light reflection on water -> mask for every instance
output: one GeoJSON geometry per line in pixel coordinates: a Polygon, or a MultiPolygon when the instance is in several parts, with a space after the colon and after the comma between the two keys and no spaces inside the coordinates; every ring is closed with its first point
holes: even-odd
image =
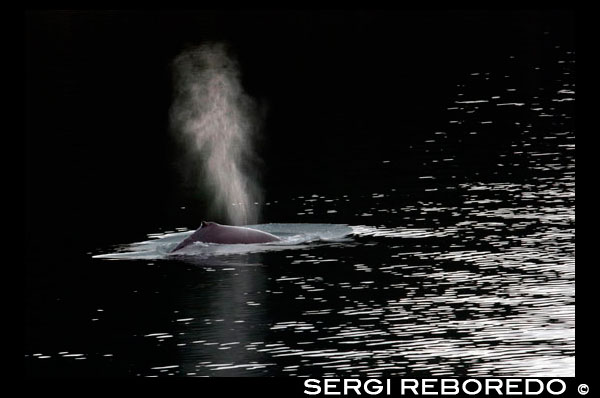
{"type": "MultiPolygon", "coordinates": [[[[217,260],[208,257],[195,264],[193,280],[179,281],[171,305],[174,309],[167,323],[140,322],[134,335],[123,336],[149,351],[152,364],[130,360],[137,376],[185,375],[194,376],[284,375],[313,376],[467,375],[472,376],[574,376],[575,329],[574,290],[575,235],[574,132],[569,126],[575,92],[568,75],[530,98],[511,86],[510,77],[473,72],[464,84],[459,84],[458,98],[449,108],[448,130],[432,132],[415,151],[421,151],[423,169],[416,185],[383,189],[357,197],[314,192],[268,205],[293,207],[299,216],[322,217],[324,221],[361,220],[352,226],[353,241],[338,244],[297,246],[294,250],[226,253],[217,260]],[[470,157],[461,152],[465,145],[479,146],[488,129],[506,128],[517,129],[506,150],[489,159],[473,181],[464,182],[456,177],[470,157]],[[494,79],[507,79],[507,90],[478,97],[469,94],[470,87],[494,79]],[[453,142],[456,129],[473,133],[453,142]],[[413,202],[400,207],[409,193],[413,202]]],[[[120,352],[62,353],[31,353],[30,360],[118,359],[120,352]]],[[[561,64],[566,73],[572,66],[573,53],[566,53],[561,64]]],[[[394,159],[381,159],[379,167],[394,167],[394,159]]]]}

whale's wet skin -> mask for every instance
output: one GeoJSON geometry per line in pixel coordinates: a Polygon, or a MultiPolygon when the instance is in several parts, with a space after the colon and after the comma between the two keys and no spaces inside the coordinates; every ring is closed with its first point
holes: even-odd
{"type": "MultiPolygon", "coordinates": [[[[316,164],[305,181],[291,181],[288,192],[271,190],[263,207],[263,224],[248,226],[278,236],[281,241],[253,244],[217,244],[197,242],[173,253],[176,246],[194,231],[179,226],[194,228],[201,219],[191,217],[181,224],[165,223],[155,229],[132,226],[131,232],[117,231],[102,244],[95,241],[83,254],[66,258],[65,251],[74,252],[69,235],[59,237],[63,244],[55,267],[38,266],[31,287],[25,364],[33,375],[190,376],[311,376],[315,377],[460,376],[574,376],[575,334],[575,212],[574,53],[549,41],[542,58],[527,61],[510,56],[494,70],[466,67],[454,83],[456,89],[441,112],[439,127],[414,135],[409,144],[365,152],[365,142],[339,140],[340,152],[357,161],[343,163],[347,178],[316,183],[323,173],[318,159],[309,158],[302,166],[316,164]]],[[[408,125],[388,134],[410,134],[408,125]]]]}

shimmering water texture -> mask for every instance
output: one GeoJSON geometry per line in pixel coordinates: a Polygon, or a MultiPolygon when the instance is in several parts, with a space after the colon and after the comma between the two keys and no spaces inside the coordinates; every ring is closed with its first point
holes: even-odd
{"type": "Polygon", "coordinates": [[[574,53],[555,48],[556,59],[539,66],[508,59],[504,70],[468,72],[456,87],[456,96],[447,107],[447,122],[405,150],[416,163],[411,177],[396,158],[383,156],[374,163],[360,162],[378,182],[372,192],[308,192],[288,198],[280,197],[264,206],[275,214],[294,214],[307,224],[266,224],[255,226],[285,237],[283,244],[222,246],[199,245],[175,260],[167,251],[191,231],[171,232],[132,246],[126,246],[103,256],[131,261],[92,260],[94,264],[121,270],[135,268],[139,278],[112,288],[126,300],[89,316],[99,325],[113,319],[101,332],[111,338],[101,346],[68,347],[52,352],[30,352],[30,361],[72,361],[85,359],[125,366],[128,374],[143,376],[378,376],[574,376],[575,333],[575,210],[574,53]]]}

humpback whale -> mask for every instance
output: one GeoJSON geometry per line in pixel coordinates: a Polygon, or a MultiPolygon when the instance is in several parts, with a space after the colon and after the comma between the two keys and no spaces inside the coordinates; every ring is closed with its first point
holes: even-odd
{"type": "Polygon", "coordinates": [[[202,221],[201,225],[194,233],[178,244],[172,252],[177,251],[195,242],[215,243],[226,244],[240,244],[265,243],[282,240],[276,236],[269,233],[245,227],[222,225],[215,222],[210,222],[202,221]]]}

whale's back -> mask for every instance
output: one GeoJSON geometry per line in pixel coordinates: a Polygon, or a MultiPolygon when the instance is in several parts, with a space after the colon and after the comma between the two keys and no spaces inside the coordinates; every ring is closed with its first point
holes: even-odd
{"type": "Polygon", "coordinates": [[[266,232],[244,227],[222,225],[212,222],[203,222],[201,226],[191,235],[180,243],[172,252],[179,250],[195,242],[213,243],[222,244],[241,244],[264,243],[278,241],[281,239],[276,236],[266,232]]]}

